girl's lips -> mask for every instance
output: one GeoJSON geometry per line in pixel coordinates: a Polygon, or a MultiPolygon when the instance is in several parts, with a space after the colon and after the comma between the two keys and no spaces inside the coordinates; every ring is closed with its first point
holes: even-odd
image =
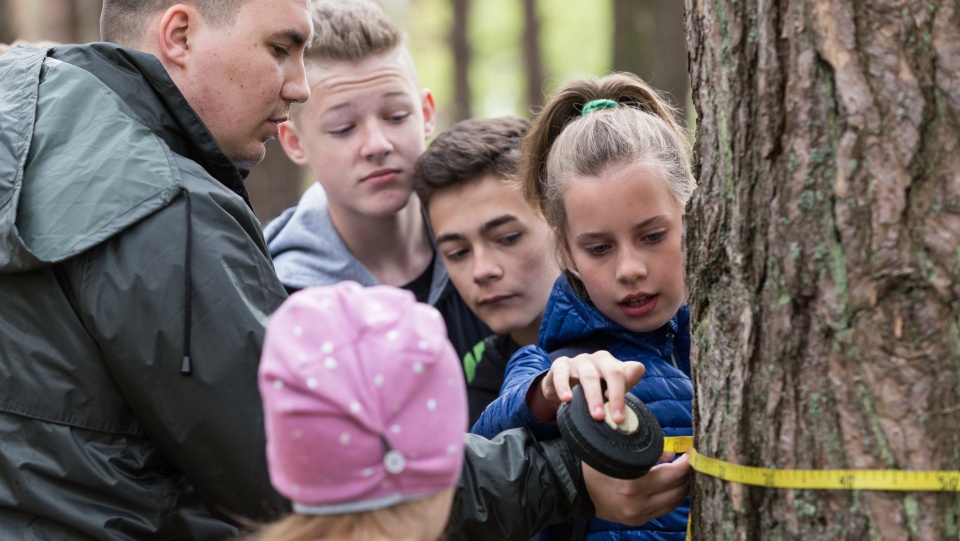
{"type": "Polygon", "coordinates": [[[640,317],[648,314],[656,308],[659,295],[632,295],[619,302],[618,305],[627,317],[640,317]]]}

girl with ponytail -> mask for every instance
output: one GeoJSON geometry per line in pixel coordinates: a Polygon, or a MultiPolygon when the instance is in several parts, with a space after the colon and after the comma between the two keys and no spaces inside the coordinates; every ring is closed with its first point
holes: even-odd
{"type": "MultiPolygon", "coordinates": [[[[472,431],[490,437],[509,428],[525,426],[542,439],[559,437],[555,416],[560,403],[572,400],[571,386],[580,382],[593,419],[605,419],[603,380],[611,421],[621,423],[625,420],[624,393],[629,390],[652,410],[667,437],[692,435],[689,314],[685,293],[682,248],[684,209],[697,185],[691,170],[689,140],[667,101],[634,74],[616,73],[600,78],[582,78],[565,85],[546,104],[523,141],[522,178],[526,199],[554,230],[557,252],[565,273],[556,282],[540,328],[538,345],[519,349],[508,364],[500,397],[487,408],[472,431]],[[550,355],[559,350],[570,352],[568,356],[550,355]]],[[[579,521],[543,532],[542,539],[593,539],[684,540],[686,533],[690,469],[686,458],[666,454],[643,478],[609,481],[622,484],[622,494],[648,503],[640,516],[624,518],[633,528],[599,519],[579,521]]],[[[602,475],[584,464],[584,476],[602,475]]]]}

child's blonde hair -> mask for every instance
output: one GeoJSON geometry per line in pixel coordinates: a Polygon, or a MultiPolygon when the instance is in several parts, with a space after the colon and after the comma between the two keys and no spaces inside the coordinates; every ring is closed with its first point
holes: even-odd
{"type": "Polygon", "coordinates": [[[567,214],[562,197],[564,188],[573,177],[598,177],[610,168],[642,163],[663,176],[675,203],[683,209],[696,187],[690,164],[690,143],[683,128],[675,120],[675,111],[659,93],[637,76],[629,73],[614,73],[601,78],[582,78],[567,84],[554,95],[535,119],[532,127],[523,141],[521,175],[526,199],[533,208],[539,211],[556,231],[556,240],[562,253],[566,245],[567,214]],[[583,114],[583,106],[595,100],[612,100],[616,106],[583,114]]]}
{"type": "Polygon", "coordinates": [[[356,61],[391,50],[402,45],[404,41],[402,32],[386,15],[378,4],[369,0],[314,0],[311,7],[315,32],[313,42],[305,54],[305,63],[309,66],[313,62],[334,61],[356,61]]]}
{"type": "Polygon", "coordinates": [[[413,530],[429,516],[428,510],[430,506],[437,505],[446,493],[442,492],[433,494],[422,499],[400,503],[392,506],[371,511],[347,514],[318,516],[295,513],[261,528],[256,541],[304,541],[387,538],[388,539],[413,530]]]}

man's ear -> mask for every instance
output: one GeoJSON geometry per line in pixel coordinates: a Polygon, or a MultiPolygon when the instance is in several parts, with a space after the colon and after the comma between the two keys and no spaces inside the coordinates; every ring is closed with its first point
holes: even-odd
{"type": "Polygon", "coordinates": [[[301,145],[300,139],[295,127],[291,120],[279,124],[279,141],[283,149],[291,161],[298,165],[302,166],[307,165],[307,159],[306,154],[301,145]]]}
{"type": "Polygon", "coordinates": [[[172,64],[182,68],[186,66],[192,38],[194,33],[201,23],[201,19],[198,12],[192,7],[184,4],[176,4],[165,11],[160,19],[158,42],[162,62],[165,66],[172,64]]]}
{"type": "Polygon", "coordinates": [[[434,133],[436,126],[436,115],[435,102],[431,91],[427,87],[421,93],[421,98],[423,111],[425,139],[429,138],[434,133]]]}

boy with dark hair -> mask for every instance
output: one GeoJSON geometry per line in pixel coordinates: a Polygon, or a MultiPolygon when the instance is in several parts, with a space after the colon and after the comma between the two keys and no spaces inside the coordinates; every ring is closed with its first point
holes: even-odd
{"type": "Polygon", "coordinates": [[[520,347],[537,343],[539,325],[554,281],[559,274],[559,267],[551,252],[552,236],[546,223],[529,208],[516,181],[519,170],[521,140],[530,124],[521,118],[505,118],[463,120],[439,135],[417,162],[414,172],[414,188],[426,210],[447,270],[457,290],[473,312],[496,333],[480,342],[462,358],[468,384],[471,426],[499,392],[507,361],[520,347]]]}
{"type": "Polygon", "coordinates": [[[280,141],[288,156],[296,163],[309,166],[319,183],[310,187],[295,207],[289,209],[265,226],[265,236],[279,276],[289,292],[310,286],[332,284],[349,279],[365,286],[391,285],[411,290],[419,301],[434,305],[443,315],[451,341],[460,356],[491,331],[471,313],[450,282],[424,222],[419,200],[412,194],[412,172],[415,164],[435,126],[435,106],[431,91],[418,88],[415,67],[399,30],[373,2],[328,0],[312,4],[317,37],[305,59],[313,99],[293,111],[293,119],[280,127],[280,141]]]}

